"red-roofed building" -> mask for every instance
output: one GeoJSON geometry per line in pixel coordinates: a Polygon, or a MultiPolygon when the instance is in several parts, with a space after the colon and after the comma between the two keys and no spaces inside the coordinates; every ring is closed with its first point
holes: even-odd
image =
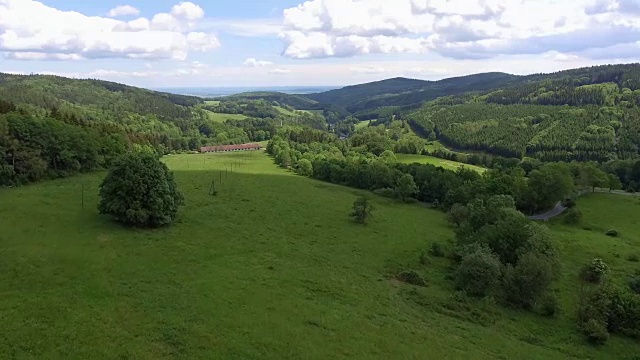
{"type": "Polygon", "coordinates": [[[222,152],[240,151],[251,150],[258,150],[262,149],[262,145],[255,143],[247,143],[249,144],[226,145],[213,146],[209,146],[201,147],[200,151],[201,153],[222,152]]]}

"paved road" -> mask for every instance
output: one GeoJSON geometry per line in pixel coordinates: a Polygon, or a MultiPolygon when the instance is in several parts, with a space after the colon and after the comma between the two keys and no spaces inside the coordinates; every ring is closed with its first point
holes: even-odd
{"type": "MultiPolygon", "coordinates": [[[[546,221],[558,216],[562,214],[567,208],[563,206],[561,202],[558,202],[554,207],[554,208],[544,213],[527,217],[531,220],[535,220],[546,221]]],[[[630,196],[640,197],[640,193],[630,193],[619,190],[615,190],[610,192],[608,189],[602,189],[596,188],[594,192],[601,193],[608,193],[617,195],[630,196]]],[[[580,196],[590,192],[591,191],[583,191],[577,196],[580,196]]]]}
{"type": "Polygon", "coordinates": [[[531,220],[539,220],[546,221],[562,214],[566,209],[567,208],[563,206],[561,202],[558,202],[553,209],[550,210],[542,214],[535,215],[527,217],[531,220]]]}

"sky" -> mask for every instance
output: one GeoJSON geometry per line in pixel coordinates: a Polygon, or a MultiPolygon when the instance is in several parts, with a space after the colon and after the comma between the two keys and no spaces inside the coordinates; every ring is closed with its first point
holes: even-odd
{"type": "Polygon", "coordinates": [[[429,80],[493,71],[521,74],[549,72],[578,67],[612,63],[640,62],[640,0],[311,0],[304,2],[300,0],[111,0],[89,1],[67,0],[0,0],[0,72],[52,74],[77,78],[95,78],[145,87],[340,86],[379,80],[399,76],[429,80]]]}

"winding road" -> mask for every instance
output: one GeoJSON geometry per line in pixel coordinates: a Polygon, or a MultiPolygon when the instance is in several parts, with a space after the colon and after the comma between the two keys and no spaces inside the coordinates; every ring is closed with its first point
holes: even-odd
{"type": "MultiPolygon", "coordinates": [[[[558,202],[552,209],[544,213],[530,216],[527,217],[531,220],[547,221],[560,215],[568,208],[562,205],[562,202],[558,202]]],[[[592,192],[601,193],[614,194],[618,195],[629,196],[640,197],[640,193],[630,193],[618,190],[610,191],[607,189],[603,189],[597,188],[592,192]]],[[[581,196],[588,193],[593,193],[588,191],[581,191],[578,196],[581,196]]]]}

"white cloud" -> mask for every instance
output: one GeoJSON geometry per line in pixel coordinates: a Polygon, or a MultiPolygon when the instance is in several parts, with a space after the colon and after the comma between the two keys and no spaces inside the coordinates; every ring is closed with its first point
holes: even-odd
{"type": "Polygon", "coordinates": [[[291,70],[282,68],[277,68],[272,70],[271,71],[270,69],[269,74],[281,74],[279,75],[287,74],[291,73],[291,70]]]}
{"type": "Polygon", "coordinates": [[[543,54],[543,58],[550,59],[554,61],[563,62],[571,62],[576,61],[580,59],[580,57],[574,54],[562,53],[556,51],[553,51],[543,54]]]}
{"type": "Polygon", "coordinates": [[[283,26],[280,20],[276,19],[204,19],[197,27],[210,30],[222,31],[236,35],[248,37],[255,37],[274,36],[279,34],[283,30],[283,26]]]}
{"type": "Polygon", "coordinates": [[[26,52],[10,52],[5,55],[6,59],[15,60],[71,60],[81,60],[85,58],[77,54],[50,53],[26,52]]]}
{"type": "Polygon", "coordinates": [[[191,51],[209,51],[220,46],[218,38],[211,34],[190,31],[194,26],[193,22],[203,16],[202,9],[194,4],[186,2],[175,6],[172,10],[172,14],[164,13],[156,14],[150,21],[144,17],[127,22],[106,17],[90,16],[71,11],[61,11],[34,0],[0,0],[0,52],[7,53],[11,59],[63,60],[108,58],[161,59],[185,60],[191,51]]]}
{"type": "Polygon", "coordinates": [[[243,65],[250,67],[259,67],[270,66],[274,64],[273,62],[266,61],[262,60],[258,60],[254,58],[247,58],[243,63],[243,65]]]}
{"type": "Polygon", "coordinates": [[[378,74],[386,72],[386,69],[382,67],[378,66],[368,65],[370,66],[353,66],[349,67],[349,70],[355,73],[374,74],[378,74]]]}
{"type": "Polygon", "coordinates": [[[430,53],[461,59],[491,58],[503,54],[542,54],[552,51],[561,53],[572,52],[583,52],[634,43],[640,36],[640,0],[584,0],[568,1],[546,0],[358,0],[309,0],[295,7],[283,10],[283,30],[279,36],[285,44],[284,56],[299,59],[330,57],[347,57],[371,54],[430,53]]]}
{"type": "Polygon", "coordinates": [[[204,52],[212,50],[217,48],[221,45],[219,41],[216,37],[200,32],[191,32],[187,34],[187,41],[191,49],[198,51],[204,52]]]}
{"type": "Polygon", "coordinates": [[[112,9],[108,12],[108,16],[111,17],[117,17],[133,15],[137,15],[141,12],[138,9],[132,6],[128,5],[121,5],[112,9]]]}
{"type": "Polygon", "coordinates": [[[185,19],[191,21],[197,20],[203,18],[205,14],[203,9],[199,6],[191,2],[182,2],[173,7],[171,11],[171,15],[175,16],[176,18],[180,18],[185,19]]]}

